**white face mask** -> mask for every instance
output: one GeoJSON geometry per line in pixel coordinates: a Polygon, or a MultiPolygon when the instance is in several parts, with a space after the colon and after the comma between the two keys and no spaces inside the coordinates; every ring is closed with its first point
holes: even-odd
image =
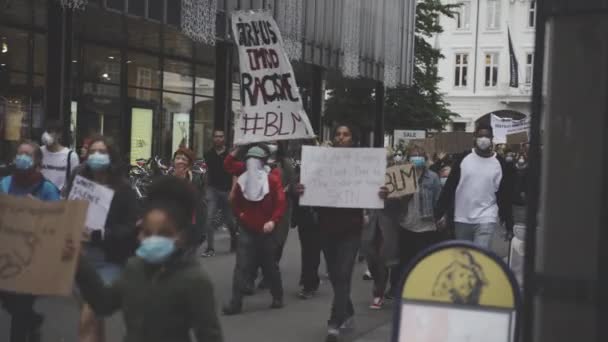
{"type": "Polygon", "coordinates": [[[54,144],[54,139],[52,135],[47,132],[44,132],[41,138],[41,140],[42,144],[48,147],[54,144]]]}
{"type": "Polygon", "coordinates": [[[244,196],[248,201],[257,202],[262,200],[269,192],[268,173],[264,167],[262,161],[256,158],[249,158],[246,162],[247,171],[238,178],[238,183],[244,196]]]}
{"type": "Polygon", "coordinates": [[[394,159],[395,162],[401,162],[403,160],[403,156],[401,155],[395,155],[393,159],[394,159]]]}
{"type": "Polygon", "coordinates": [[[479,149],[483,151],[487,151],[491,148],[492,144],[492,140],[490,138],[486,137],[480,137],[476,139],[476,144],[479,149]]]}

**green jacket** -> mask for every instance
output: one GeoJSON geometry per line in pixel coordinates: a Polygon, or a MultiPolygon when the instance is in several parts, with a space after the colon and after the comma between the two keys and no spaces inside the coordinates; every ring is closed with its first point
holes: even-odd
{"type": "Polygon", "coordinates": [[[122,309],[126,327],[124,342],[190,342],[190,331],[193,331],[199,342],[223,342],[223,336],[217,313],[212,283],[196,259],[177,259],[162,265],[150,265],[138,258],[131,258],[118,280],[110,286],[105,286],[93,267],[82,257],[76,277],[77,283],[85,300],[98,315],[108,316],[122,309]]]}

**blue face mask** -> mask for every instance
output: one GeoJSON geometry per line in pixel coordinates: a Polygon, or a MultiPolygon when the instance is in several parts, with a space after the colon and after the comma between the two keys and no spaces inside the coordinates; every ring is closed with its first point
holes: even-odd
{"type": "Polygon", "coordinates": [[[415,167],[420,168],[425,166],[426,164],[425,158],[421,156],[413,156],[409,158],[410,161],[415,167]]]}
{"type": "Polygon", "coordinates": [[[14,163],[16,168],[16,169],[24,171],[29,170],[33,167],[34,163],[32,157],[26,154],[20,154],[15,157],[14,163]]]}
{"type": "Polygon", "coordinates": [[[174,253],[175,249],[175,241],[169,238],[160,236],[152,236],[145,239],[141,242],[140,247],[136,251],[136,255],[141,258],[148,263],[153,264],[157,264],[161,263],[165,261],[174,253]]]}
{"type": "Polygon", "coordinates": [[[108,168],[110,164],[110,159],[108,154],[104,154],[97,152],[94,153],[89,155],[86,162],[89,167],[94,171],[99,171],[104,170],[108,168]]]}

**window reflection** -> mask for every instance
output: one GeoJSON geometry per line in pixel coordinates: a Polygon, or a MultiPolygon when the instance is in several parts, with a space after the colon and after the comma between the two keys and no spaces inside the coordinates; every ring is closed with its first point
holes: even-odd
{"type": "Polygon", "coordinates": [[[189,64],[173,60],[166,60],[163,76],[163,86],[164,90],[191,94],[193,86],[193,77],[192,66],[189,64]]]}
{"type": "Polygon", "coordinates": [[[163,92],[163,107],[161,121],[161,140],[160,145],[161,155],[165,158],[170,158],[174,152],[178,149],[180,145],[190,146],[190,116],[192,112],[192,105],[193,97],[190,95],[163,92]]]}
{"type": "Polygon", "coordinates": [[[127,61],[128,77],[128,85],[144,88],[160,89],[161,85],[160,79],[159,58],[154,56],[137,53],[129,53],[127,61]]]}
{"type": "Polygon", "coordinates": [[[213,98],[203,97],[196,97],[195,102],[194,134],[193,139],[193,147],[198,158],[203,158],[204,152],[212,147],[212,137],[214,125],[214,102],[213,98]]]}
{"type": "Polygon", "coordinates": [[[120,84],[121,60],[121,55],[119,50],[87,45],[84,51],[84,76],[85,80],[90,81],[116,84],[120,84]]]}

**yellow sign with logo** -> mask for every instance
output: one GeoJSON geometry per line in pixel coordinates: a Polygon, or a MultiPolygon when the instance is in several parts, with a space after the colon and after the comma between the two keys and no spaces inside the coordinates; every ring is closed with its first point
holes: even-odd
{"type": "Polygon", "coordinates": [[[409,273],[403,287],[402,297],[403,301],[417,301],[434,302],[470,306],[515,309],[516,304],[515,291],[511,281],[504,268],[493,258],[475,249],[464,246],[451,246],[431,253],[418,262],[409,273]]]}

